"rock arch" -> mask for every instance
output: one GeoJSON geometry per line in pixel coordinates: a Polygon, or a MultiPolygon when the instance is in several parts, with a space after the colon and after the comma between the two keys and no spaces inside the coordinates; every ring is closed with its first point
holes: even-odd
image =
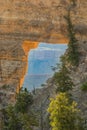
{"type": "MultiPolygon", "coordinates": [[[[55,43],[65,43],[69,40],[67,38],[64,30],[65,26],[65,22],[61,16],[66,14],[64,13],[66,13],[64,9],[62,10],[61,11],[60,4],[62,5],[61,0],[32,0],[4,0],[0,0],[0,49],[0,89],[2,89],[1,86],[5,85],[3,84],[7,84],[11,87],[7,89],[9,90],[10,89],[13,93],[20,88],[23,81],[24,76],[26,72],[27,60],[27,53],[30,49],[31,48],[35,48],[40,43],[38,42],[55,43]],[[60,22],[61,23],[62,31],[61,33],[60,22]],[[3,51],[4,49],[4,53],[2,53],[3,51]]],[[[84,0],[80,2],[81,6],[80,7],[76,7],[76,16],[75,14],[76,23],[79,23],[79,21],[86,23],[87,20],[85,16],[87,16],[87,5],[86,0],[84,0]]],[[[67,6],[67,1],[66,4],[67,6]]]]}

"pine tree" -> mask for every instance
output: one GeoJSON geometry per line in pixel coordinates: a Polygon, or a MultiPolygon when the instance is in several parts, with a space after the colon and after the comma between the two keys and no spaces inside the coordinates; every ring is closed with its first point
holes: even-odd
{"type": "Polygon", "coordinates": [[[82,129],[81,130],[83,130],[83,128],[82,126],[80,127],[81,119],[80,121],[79,114],[79,109],[77,109],[77,105],[75,101],[74,101],[71,103],[70,104],[69,98],[68,98],[66,93],[61,93],[57,95],[56,98],[51,99],[51,101],[49,105],[48,111],[50,114],[50,124],[52,128],[52,130],[80,130],[81,127],[82,127],[82,129]]]}
{"type": "Polygon", "coordinates": [[[55,84],[57,87],[57,92],[69,92],[67,91],[72,90],[73,85],[74,85],[69,75],[69,72],[65,64],[65,58],[63,55],[61,58],[61,63],[60,68],[58,72],[55,72],[54,76],[53,77],[55,84]]]}
{"type": "Polygon", "coordinates": [[[27,112],[28,107],[31,105],[32,105],[33,101],[33,97],[32,96],[27,90],[28,89],[23,89],[25,90],[20,90],[20,91],[17,95],[15,107],[16,111],[19,112],[23,113],[27,112]]]}
{"type": "Polygon", "coordinates": [[[3,120],[3,124],[4,124],[3,130],[32,130],[32,126],[36,126],[38,125],[38,121],[37,120],[34,112],[30,109],[28,111],[28,107],[30,107],[32,105],[33,99],[32,95],[27,91],[27,89],[23,90],[21,90],[19,94],[17,96],[17,100],[15,105],[14,106],[10,106],[10,105],[5,109],[3,111],[3,118],[4,116],[3,120]]]}
{"type": "Polygon", "coordinates": [[[10,105],[3,111],[4,117],[4,126],[3,130],[21,130],[22,128],[20,124],[20,122],[17,114],[15,113],[14,108],[14,107],[10,105]]]}
{"type": "Polygon", "coordinates": [[[79,62],[79,57],[78,46],[77,42],[78,44],[78,41],[75,36],[74,26],[73,25],[71,19],[71,14],[70,16],[71,12],[71,8],[69,8],[68,11],[67,15],[64,17],[67,23],[67,28],[69,41],[68,48],[68,52],[67,56],[68,58],[67,59],[72,65],[77,66],[79,62]]]}

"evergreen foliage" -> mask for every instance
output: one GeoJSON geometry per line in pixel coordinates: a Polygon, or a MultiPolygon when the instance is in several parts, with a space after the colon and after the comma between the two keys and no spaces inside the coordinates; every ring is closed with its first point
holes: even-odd
{"type": "MultiPolygon", "coordinates": [[[[83,127],[82,121],[79,114],[80,111],[79,110],[77,107],[77,103],[71,99],[71,93],[70,95],[69,90],[72,90],[72,88],[74,85],[70,77],[70,74],[68,69],[66,65],[67,62],[69,62],[74,66],[78,66],[79,62],[79,57],[78,46],[78,42],[75,36],[75,34],[73,26],[71,19],[70,12],[72,7],[69,7],[68,13],[66,17],[65,15],[65,18],[67,22],[67,28],[69,41],[68,48],[68,52],[66,56],[67,57],[63,56],[61,57],[61,61],[60,68],[56,70],[58,70],[59,71],[55,71],[55,73],[53,77],[55,83],[57,87],[57,92],[59,92],[56,98],[51,99],[51,101],[49,105],[48,111],[50,114],[50,124],[52,128],[52,130],[81,130],[85,129],[83,127]]],[[[74,7],[76,5],[76,1],[72,0],[71,1],[74,7]]],[[[55,70],[56,66],[54,69],[55,70]]]]}
{"type": "Polygon", "coordinates": [[[65,64],[65,58],[63,55],[61,58],[61,64],[60,68],[58,72],[55,72],[55,73],[53,77],[55,83],[57,87],[57,92],[69,92],[67,91],[72,90],[73,84],[73,83],[69,75],[69,72],[65,64]]]}
{"type": "Polygon", "coordinates": [[[13,106],[8,106],[7,109],[3,110],[4,120],[4,126],[3,130],[21,130],[22,128],[19,122],[20,122],[18,116],[15,112],[13,106]]]}
{"type": "Polygon", "coordinates": [[[81,87],[82,92],[83,91],[87,91],[87,82],[84,82],[81,87]]]}
{"type": "Polygon", "coordinates": [[[14,107],[9,105],[6,109],[3,110],[3,119],[4,125],[3,130],[32,130],[32,126],[37,126],[38,124],[38,122],[37,122],[35,114],[30,110],[28,110],[28,106],[29,108],[33,102],[33,98],[31,94],[27,91],[27,89],[23,90],[21,90],[19,94],[17,96],[17,100],[15,105],[14,106],[14,107]]]}
{"type": "Polygon", "coordinates": [[[75,36],[74,28],[72,23],[70,14],[70,10],[68,10],[68,13],[66,17],[65,15],[65,17],[67,24],[67,28],[69,41],[68,48],[68,52],[67,56],[68,58],[67,59],[72,65],[77,66],[78,66],[79,61],[79,57],[78,46],[77,42],[78,44],[78,42],[75,36]]]}
{"type": "Polygon", "coordinates": [[[28,107],[31,105],[32,105],[33,101],[33,97],[32,96],[27,90],[27,89],[22,90],[22,88],[18,94],[17,93],[17,97],[16,101],[17,99],[15,106],[15,108],[17,112],[21,112],[22,113],[27,112],[28,107]]]}
{"type": "Polygon", "coordinates": [[[55,99],[51,99],[50,105],[49,106],[48,111],[50,114],[50,124],[52,128],[52,130],[83,130],[83,127],[84,126],[80,125],[81,121],[79,117],[79,112],[80,112],[78,108],[77,110],[77,105],[75,101],[74,101],[71,103],[70,104],[69,98],[68,98],[66,93],[61,93],[57,95],[55,99]]]}

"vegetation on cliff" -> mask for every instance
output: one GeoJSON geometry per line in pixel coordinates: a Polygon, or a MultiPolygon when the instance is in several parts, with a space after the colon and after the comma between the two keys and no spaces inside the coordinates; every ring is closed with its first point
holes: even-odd
{"type": "Polygon", "coordinates": [[[17,100],[15,105],[14,106],[10,105],[5,109],[2,110],[3,114],[3,130],[32,130],[32,126],[33,127],[38,125],[37,119],[36,121],[36,116],[34,114],[30,109],[30,105],[31,106],[33,102],[33,98],[31,94],[27,91],[27,89],[23,90],[21,90],[19,94],[17,96],[17,100]]]}
{"type": "Polygon", "coordinates": [[[48,111],[50,114],[50,121],[51,119],[50,124],[52,126],[52,130],[83,130],[81,122],[81,119],[79,117],[79,112],[80,114],[78,107],[77,109],[77,105],[75,101],[74,100],[71,104],[69,98],[66,93],[61,93],[58,95],[53,99],[52,98],[49,106],[48,111]]]}
{"type": "Polygon", "coordinates": [[[87,91],[87,82],[84,82],[81,86],[81,90],[83,91],[87,91]]]}
{"type": "Polygon", "coordinates": [[[67,26],[68,34],[69,42],[68,47],[67,60],[73,65],[78,65],[79,63],[79,57],[78,46],[78,42],[75,36],[75,34],[72,22],[71,23],[70,11],[69,11],[67,16],[65,16],[66,22],[67,20],[67,26]]]}
{"type": "MultiPolygon", "coordinates": [[[[67,24],[68,35],[69,41],[67,52],[65,56],[61,57],[61,63],[60,70],[58,67],[58,71],[56,71],[53,77],[54,82],[57,88],[55,98],[52,98],[49,105],[48,110],[49,114],[49,119],[47,119],[48,123],[50,118],[50,124],[52,128],[52,130],[84,130],[83,125],[83,123],[81,117],[81,112],[79,108],[78,109],[78,104],[74,100],[71,91],[73,88],[74,84],[70,76],[69,68],[67,67],[67,63],[69,62],[71,66],[78,67],[79,63],[79,59],[78,42],[75,36],[74,28],[72,22],[70,12],[71,7],[68,11],[67,15],[65,17],[67,24]]],[[[5,109],[3,111],[3,130],[32,130],[33,127],[38,125],[38,123],[36,119],[35,113],[32,112],[30,108],[33,102],[33,98],[31,94],[25,89],[26,90],[21,90],[16,99],[17,100],[15,105],[14,106],[10,106],[10,105],[5,109]]],[[[42,125],[40,130],[43,130],[43,121],[42,114],[44,117],[44,112],[42,111],[43,107],[41,105],[41,125],[42,125]]],[[[85,82],[81,87],[82,90],[87,90],[87,82],[85,82]]],[[[76,2],[75,0],[71,0],[73,6],[76,6],[76,2]]],[[[4,89],[6,89],[5,87],[4,85],[4,89]]],[[[41,94],[40,96],[42,96],[41,94]]]]}
{"type": "Polygon", "coordinates": [[[57,87],[56,93],[57,92],[69,92],[67,91],[72,90],[73,85],[74,85],[69,75],[70,73],[65,64],[65,58],[63,55],[61,58],[60,70],[58,66],[59,71],[57,73],[56,71],[53,77],[54,81],[54,82],[57,87]]]}
{"type": "MultiPolygon", "coordinates": [[[[77,67],[79,63],[79,55],[80,57],[78,50],[78,42],[75,36],[74,28],[71,19],[71,15],[70,15],[72,7],[72,2],[74,7],[76,4],[74,0],[72,0],[68,8],[67,15],[65,17],[67,23],[67,27],[69,42],[67,52],[67,54],[61,58],[61,63],[62,63],[60,68],[58,72],[55,72],[54,77],[55,84],[57,87],[57,93],[56,97],[51,99],[49,106],[48,111],[50,114],[50,124],[52,128],[52,130],[82,130],[84,129],[81,117],[80,111],[77,106],[79,105],[74,101],[71,93],[70,90],[72,90],[74,84],[73,83],[70,77],[69,68],[68,70],[67,64],[69,61],[72,66],[77,67]]],[[[86,86],[86,85],[87,84],[83,85],[86,86]]],[[[85,86],[84,88],[86,88],[85,86]]]]}
{"type": "Polygon", "coordinates": [[[19,93],[18,95],[17,93],[16,99],[15,110],[18,112],[24,113],[28,111],[28,108],[32,105],[33,101],[33,96],[28,92],[26,88],[24,89],[26,90],[22,90],[22,88],[19,93]]]}

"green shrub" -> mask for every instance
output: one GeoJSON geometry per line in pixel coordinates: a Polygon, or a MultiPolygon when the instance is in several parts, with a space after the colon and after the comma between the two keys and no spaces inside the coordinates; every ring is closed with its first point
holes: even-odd
{"type": "Polygon", "coordinates": [[[33,98],[31,94],[31,93],[28,92],[26,88],[24,89],[25,90],[21,89],[17,96],[16,103],[14,106],[10,105],[6,107],[6,108],[2,110],[3,118],[3,130],[31,130],[33,129],[32,126],[38,126],[38,122],[35,112],[30,109],[31,106],[33,102],[33,98]]]}
{"type": "Polygon", "coordinates": [[[9,85],[3,85],[2,88],[5,89],[9,88],[9,85]]]}
{"type": "Polygon", "coordinates": [[[48,112],[50,113],[50,118],[49,116],[50,120],[50,124],[52,128],[52,130],[83,130],[83,126],[80,116],[80,111],[77,107],[77,103],[74,101],[71,103],[70,104],[69,98],[68,98],[66,93],[62,93],[58,94],[55,98],[52,98],[48,108],[48,112]]]}
{"type": "Polygon", "coordinates": [[[27,112],[29,106],[31,106],[33,102],[33,98],[32,94],[27,91],[27,89],[23,90],[20,90],[19,94],[17,95],[16,100],[17,100],[15,106],[16,111],[19,112],[23,113],[27,112]]]}
{"type": "Polygon", "coordinates": [[[81,89],[83,91],[87,91],[87,82],[86,82],[82,84],[81,89]]]}
{"type": "Polygon", "coordinates": [[[74,32],[74,28],[71,18],[71,10],[69,10],[67,15],[64,17],[67,23],[68,39],[69,39],[68,50],[67,59],[69,63],[70,61],[71,65],[76,66],[78,66],[79,62],[79,56],[78,45],[78,41],[76,37],[75,30],[74,32]]]}
{"type": "Polygon", "coordinates": [[[57,86],[56,92],[67,92],[71,90],[72,90],[72,88],[74,85],[69,75],[70,73],[65,64],[65,58],[63,55],[60,60],[61,60],[61,64],[59,65],[61,65],[58,72],[55,72],[53,77],[55,85],[57,86]]]}

